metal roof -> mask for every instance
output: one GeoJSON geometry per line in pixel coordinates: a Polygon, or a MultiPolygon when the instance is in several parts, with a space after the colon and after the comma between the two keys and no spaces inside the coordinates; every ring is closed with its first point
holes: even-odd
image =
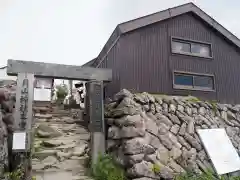
{"type": "Polygon", "coordinates": [[[96,59],[95,57],[94,59],[93,59],[82,65],[83,67],[87,66],[85,67],[89,66],[88,67],[92,66],[94,62],[96,59]]]}
{"type": "Polygon", "coordinates": [[[88,63],[97,67],[98,67],[108,53],[118,40],[121,35],[135,30],[155,23],[174,17],[187,13],[191,12],[198,16],[199,17],[213,28],[223,35],[223,36],[238,47],[240,48],[240,41],[238,38],[225,28],[216,21],[193,3],[188,3],[182,5],[171,8],[152,14],[122,23],[117,26],[105,45],[97,58],[85,64],[85,66],[86,66],[90,65],[88,63]]]}
{"type": "Polygon", "coordinates": [[[8,67],[6,66],[2,66],[4,67],[0,67],[0,69],[4,69],[8,67]]]}

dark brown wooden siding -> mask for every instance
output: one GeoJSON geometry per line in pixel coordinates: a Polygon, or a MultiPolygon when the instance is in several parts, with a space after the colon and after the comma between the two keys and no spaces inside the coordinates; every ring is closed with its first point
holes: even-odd
{"type": "Polygon", "coordinates": [[[109,68],[113,69],[113,82],[107,85],[106,95],[111,96],[122,88],[126,88],[138,92],[144,92],[179,95],[193,95],[205,99],[210,99],[219,100],[224,103],[240,103],[240,98],[239,94],[240,86],[240,80],[239,76],[240,72],[240,54],[238,49],[233,45],[227,42],[223,37],[208,26],[201,20],[196,17],[193,14],[189,13],[183,15],[130,32],[122,36],[108,54],[105,60],[101,63],[100,67],[109,68]],[[185,90],[174,90],[172,81],[174,70],[201,73],[214,74],[215,78],[216,92],[209,92],[185,90]],[[173,55],[171,52],[171,36],[212,43],[213,59],[208,59],[182,55],[173,55]]]}

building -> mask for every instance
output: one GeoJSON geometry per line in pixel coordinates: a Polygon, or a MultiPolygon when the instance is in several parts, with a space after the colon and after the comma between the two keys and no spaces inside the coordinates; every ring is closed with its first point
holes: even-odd
{"type": "Polygon", "coordinates": [[[240,88],[240,40],[203,11],[191,2],[177,7],[172,8],[143,17],[120,24],[116,28],[100,53],[96,59],[95,59],[82,66],[87,66],[103,68],[111,68],[113,71],[113,81],[106,86],[105,96],[110,97],[121,89],[124,88],[138,92],[145,92],[175,95],[191,95],[199,97],[203,99],[218,100],[223,103],[240,103],[240,98],[239,94],[240,88]]]}
{"type": "Polygon", "coordinates": [[[52,100],[52,92],[54,81],[54,79],[50,78],[35,78],[34,91],[34,100],[36,103],[37,104],[50,104],[52,100]]]}
{"type": "Polygon", "coordinates": [[[17,77],[12,76],[8,76],[6,70],[7,72],[7,66],[2,66],[4,67],[0,67],[0,87],[6,85],[12,84],[15,83],[15,82],[17,78],[17,77]]]}

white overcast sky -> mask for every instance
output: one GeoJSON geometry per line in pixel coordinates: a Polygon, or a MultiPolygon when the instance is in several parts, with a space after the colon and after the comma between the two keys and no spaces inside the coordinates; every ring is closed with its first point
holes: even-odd
{"type": "MultiPolygon", "coordinates": [[[[189,2],[189,0],[0,0],[0,66],[6,65],[7,59],[12,59],[36,61],[57,63],[66,64],[80,65],[96,57],[114,29],[116,25],[122,22],[145,15],[166,9],[174,6],[189,2]]],[[[193,2],[214,18],[234,34],[240,37],[240,26],[239,22],[240,12],[240,1],[234,0],[196,0],[191,2],[193,2]]]]}

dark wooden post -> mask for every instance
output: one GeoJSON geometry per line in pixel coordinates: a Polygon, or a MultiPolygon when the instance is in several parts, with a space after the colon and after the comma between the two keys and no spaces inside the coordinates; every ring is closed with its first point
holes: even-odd
{"type": "Polygon", "coordinates": [[[91,140],[91,151],[92,163],[96,163],[99,154],[104,154],[105,152],[105,131],[104,114],[103,93],[103,83],[100,81],[90,81],[86,83],[86,95],[87,93],[86,104],[87,104],[86,108],[88,116],[88,120],[90,124],[91,140]]]}
{"type": "Polygon", "coordinates": [[[32,123],[33,117],[32,110],[34,86],[34,74],[24,73],[20,73],[19,72],[17,81],[16,100],[14,117],[15,121],[15,130],[13,134],[13,143],[12,147],[14,159],[14,168],[15,170],[19,168],[20,165],[22,169],[23,167],[24,175],[23,179],[26,180],[31,179],[31,157],[32,135],[32,123]]]}

